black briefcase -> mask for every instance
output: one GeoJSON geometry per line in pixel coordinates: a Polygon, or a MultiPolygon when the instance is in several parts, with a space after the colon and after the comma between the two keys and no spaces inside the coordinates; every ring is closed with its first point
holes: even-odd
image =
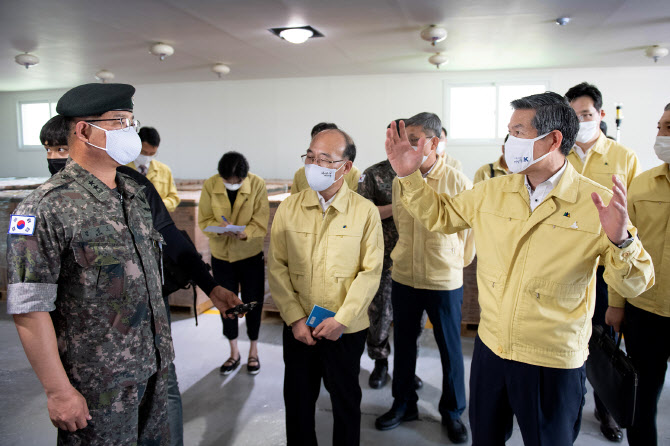
{"type": "Polygon", "coordinates": [[[620,333],[616,344],[613,339],[609,337],[601,326],[594,326],[589,345],[590,354],[586,363],[586,374],[595,391],[616,422],[623,428],[631,427],[635,419],[635,411],[638,381],[637,373],[626,353],[620,349],[621,337],[620,333]]]}

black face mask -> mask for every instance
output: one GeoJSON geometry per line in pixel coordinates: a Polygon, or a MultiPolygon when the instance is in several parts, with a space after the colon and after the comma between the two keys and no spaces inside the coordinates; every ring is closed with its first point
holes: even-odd
{"type": "Polygon", "coordinates": [[[65,167],[67,160],[67,158],[55,158],[53,159],[47,159],[48,164],[48,168],[51,174],[52,175],[53,175],[60,171],[65,167]]]}

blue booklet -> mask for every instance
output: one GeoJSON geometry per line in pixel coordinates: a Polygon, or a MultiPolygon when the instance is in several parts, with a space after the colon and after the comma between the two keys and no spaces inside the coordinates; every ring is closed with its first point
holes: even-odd
{"type": "Polygon", "coordinates": [[[306,321],[306,325],[312,327],[317,327],[321,322],[327,318],[335,316],[336,313],[325,308],[321,307],[315,304],[312,310],[306,321]]]}

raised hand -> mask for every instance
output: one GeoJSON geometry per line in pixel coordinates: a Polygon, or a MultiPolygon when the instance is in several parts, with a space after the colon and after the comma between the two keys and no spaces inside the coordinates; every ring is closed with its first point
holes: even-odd
{"type": "MultiPolygon", "coordinates": [[[[414,149],[409,142],[405,128],[404,120],[400,122],[397,130],[395,120],[387,130],[386,135],[387,136],[385,145],[388,158],[394,170],[399,177],[404,177],[410,175],[420,167],[423,155],[422,151],[414,149]]],[[[418,141],[417,147],[424,147],[427,138],[423,137],[418,141]]]]}
{"type": "Polygon", "coordinates": [[[612,189],[613,195],[608,206],[604,206],[602,199],[596,192],[592,193],[592,199],[598,211],[601,224],[608,237],[614,244],[618,245],[628,238],[627,224],[628,226],[627,198],[626,189],[622,182],[613,174],[612,179],[614,184],[612,189]]]}

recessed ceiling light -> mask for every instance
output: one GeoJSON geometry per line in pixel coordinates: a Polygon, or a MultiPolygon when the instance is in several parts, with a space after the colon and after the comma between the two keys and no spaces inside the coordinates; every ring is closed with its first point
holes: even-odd
{"type": "Polygon", "coordinates": [[[569,17],[560,17],[555,20],[555,23],[560,26],[564,26],[568,25],[571,20],[571,18],[569,17]]]}
{"type": "Polygon", "coordinates": [[[269,31],[286,41],[296,44],[304,43],[306,41],[311,38],[324,37],[324,35],[317,30],[310,26],[302,26],[298,27],[272,28],[269,31]]]}

